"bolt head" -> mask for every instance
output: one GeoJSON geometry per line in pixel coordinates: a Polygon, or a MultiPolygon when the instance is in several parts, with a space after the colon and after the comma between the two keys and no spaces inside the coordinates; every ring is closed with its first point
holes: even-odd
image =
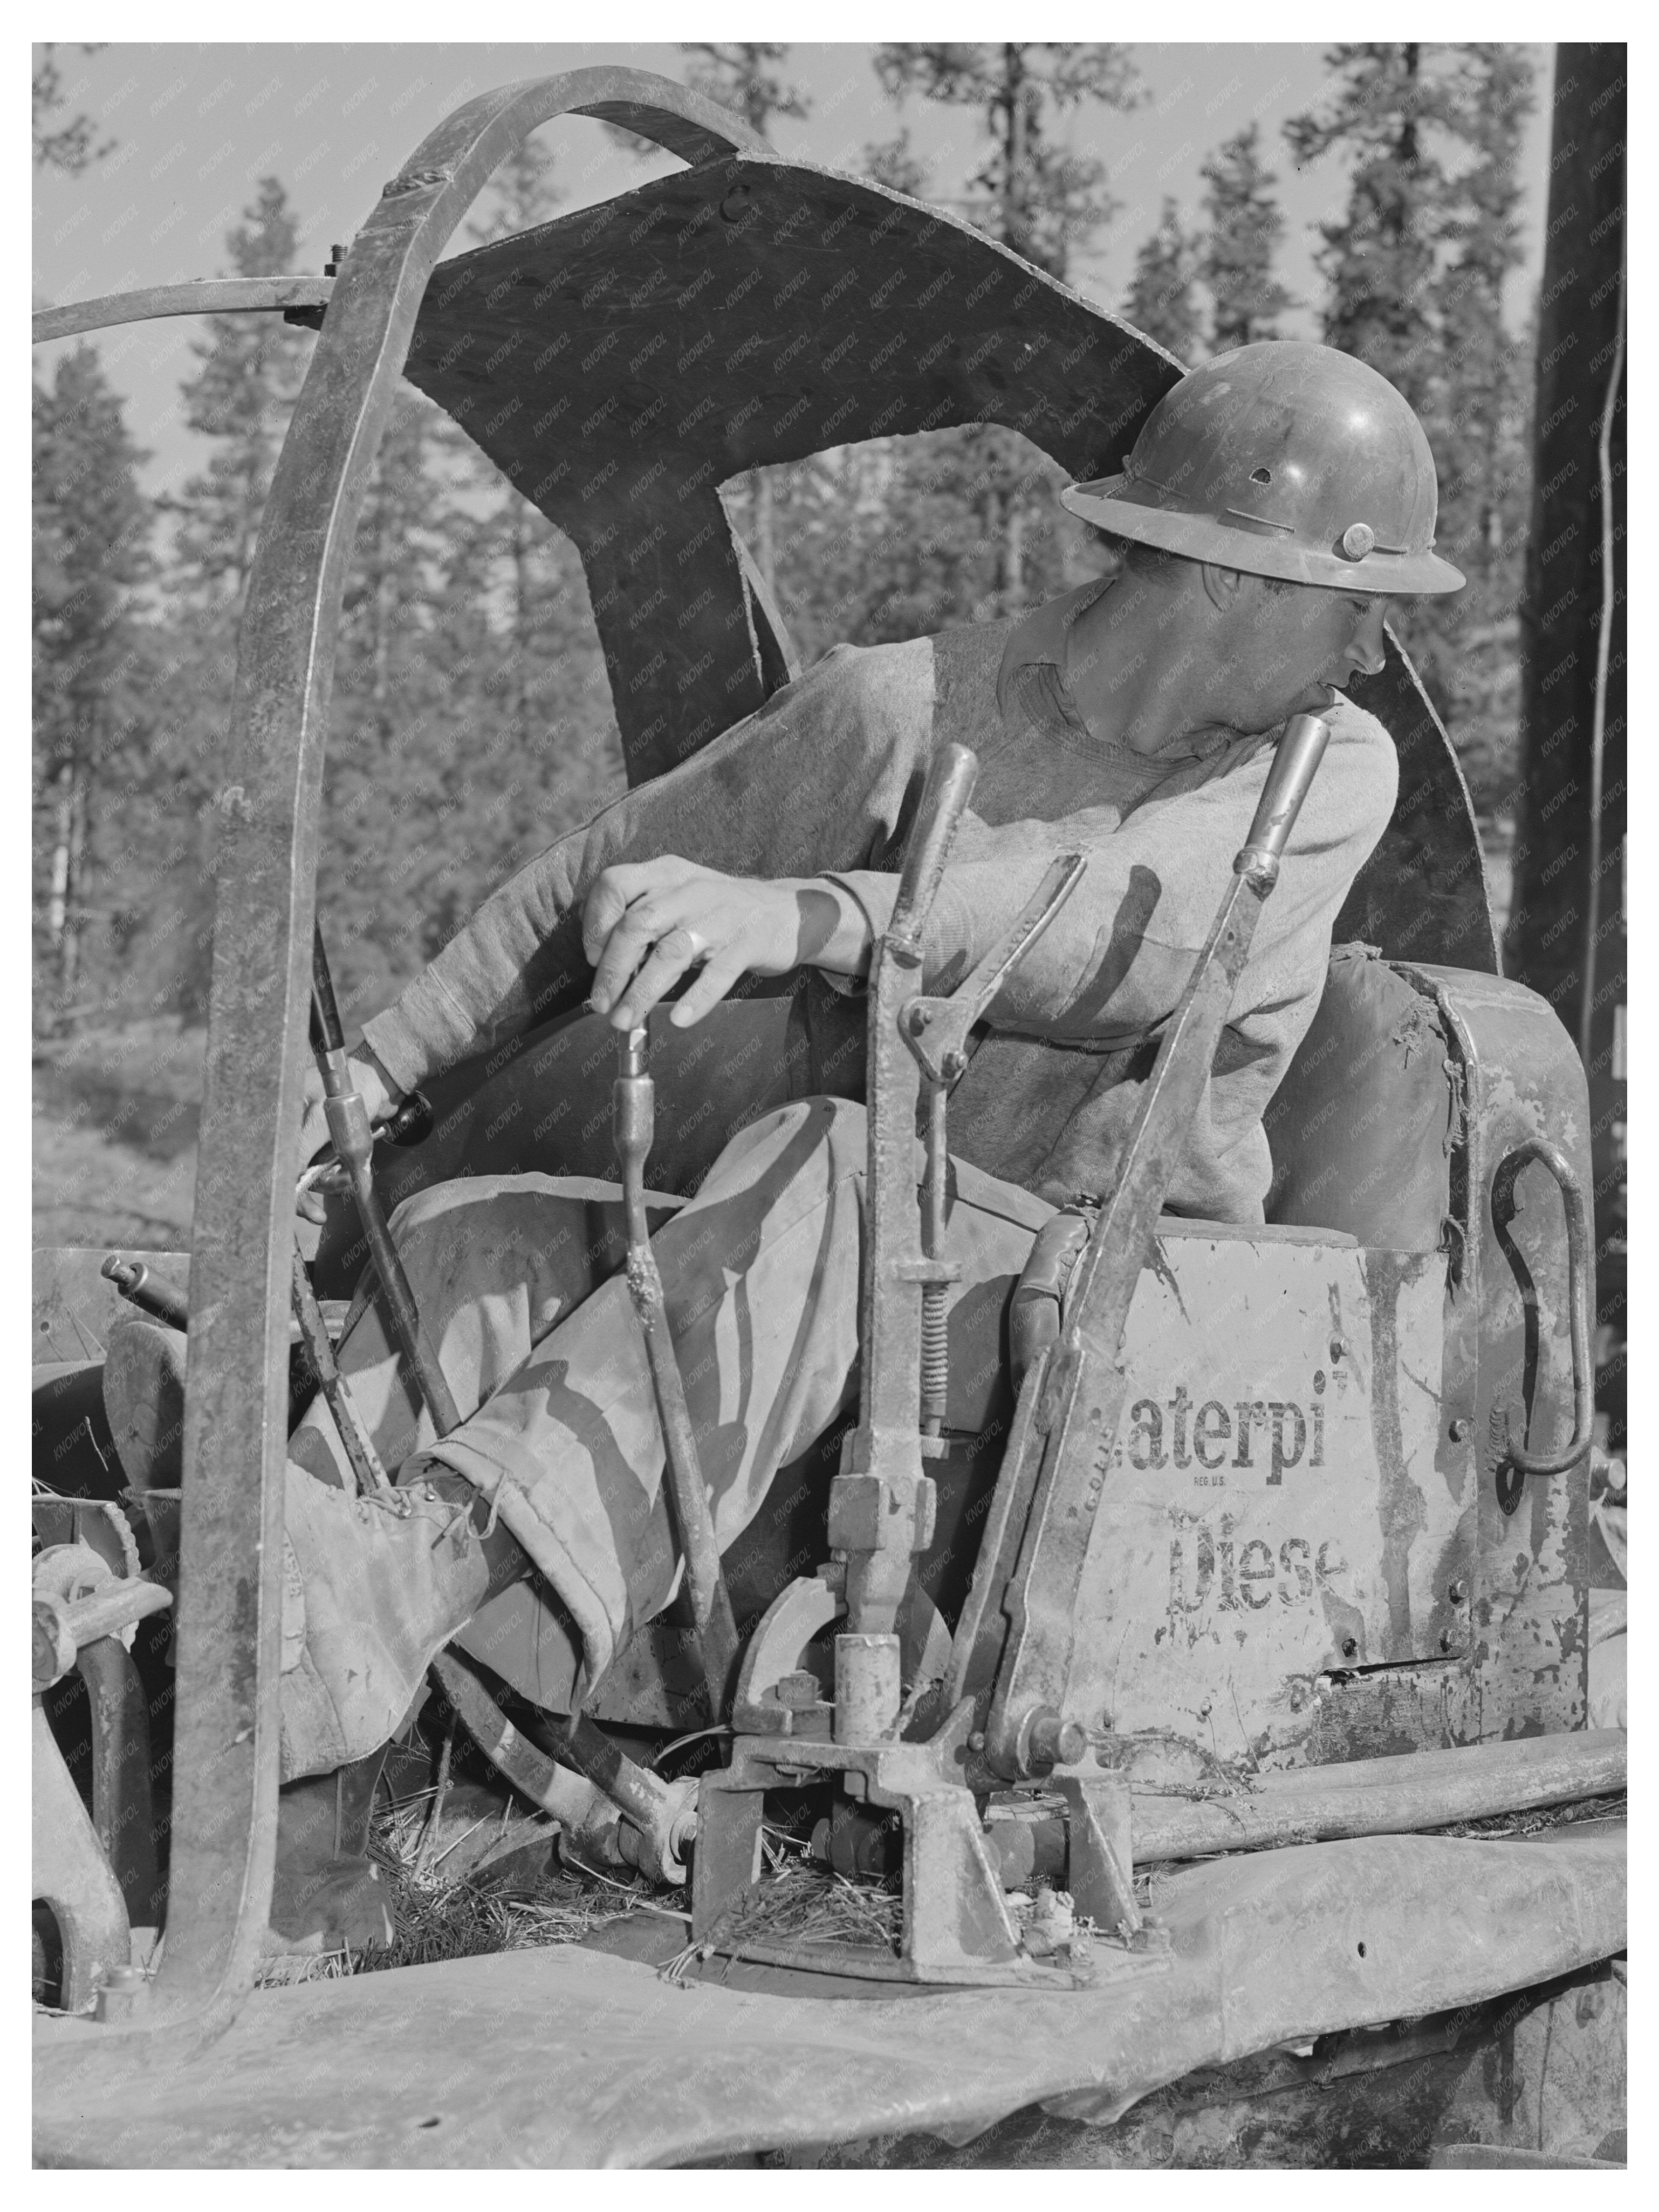
{"type": "Polygon", "coordinates": [[[1345,557],[1354,562],[1363,559],[1372,550],[1376,542],[1375,532],[1365,523],[1354,523],[1345,530],[1340,541],[1340,550],[1345,557]]]}
{"type": "Polygon", "coordinates": [[[968,1746],[970,1751],[980,1753],[985,1749],[986,1735],[984,1730],[974,1730],[968,1738],[968,1746]]]}
{"type": "Polygon", "coordinates": [[[1461,1605],[1466,1599],[1468,1593],[1467,1584],[1462,1578],[1452,1581],[1448,1589],[1447,1595],[1449,1602],[1454,1605],[1461,1605]]]}
{"type": "Polygon", "coordinates": [[[1343,1657],[1351,1659],[1358,1656],[1358,1640],[1351,1636],[1341,1640],[1341,1650],[1343,1657]]]}
{"type": "Polygon", "coordinates": [[[1452,1441],[1460,1443],[1467,1439],[1470,1432],[1470,1424],[1467,1419],[1460,1417],[1450,1422],[1449,1433],[1452,1441]]]}

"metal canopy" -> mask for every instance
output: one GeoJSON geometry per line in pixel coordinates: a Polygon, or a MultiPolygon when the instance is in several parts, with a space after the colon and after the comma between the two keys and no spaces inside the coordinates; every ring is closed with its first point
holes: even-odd
{"type": "MultiPolygon", "coordinates": [[[[1182,365],[1152,342],[957,219],[860,179],[794,163],[726,155],[437,267],[417,318],[404,374],[458,421],[509,480],[576,544],[583,559],[631,784],[662,772],[756,708],[797,669],[785,626],[725,516],[716,487],[751,467],[800,459],[832,446],[987,421],[1020,431],[1075,478],[1113,470],[1182,365]]],[[[1378,944],[1385,952],[1496,973],[1498,965],[1473,811],[1453,747],[1406,657],[1391,639],[1386,670],[1351,690],[1389,729],[1401,758],[1401,797],[1391,827],[1352,888],[1334,934],[1378,944]]]]}
{"type": "Polygon", "coordinates": [[[447,262],[434,271],[411,341],[404,374],[458,421],[490,459],[582,551],[631,781],[659,773],[760,705],[787,673],[781,623],[762,612],[716,494],[720,483],[758,465],[796,460],[836,445],[986,421],[1020,430],[1073,475],[1115,467],[1147,410],[1182,372],[1152,342],[957,220],[867,182],[793,163],[727,156],[663,178],[617,199],[447,262]]]}

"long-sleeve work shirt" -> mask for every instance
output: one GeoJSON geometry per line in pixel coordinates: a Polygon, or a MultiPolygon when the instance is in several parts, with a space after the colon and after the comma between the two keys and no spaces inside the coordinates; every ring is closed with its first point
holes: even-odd
{"type": "MultiPolygon", "coordinates": [[[[951,1108],[951,1150],[1050,1199],[1106,1187],[1153,1054],[1205,940],[1261,796],[1275,739],[1218,728],[1184,750],[1147,757],[1090,734],[1063,680],[1066,628],[1107,587],[1096,583],[1024,617],[890,646],[840,648],[678,769],[626,794],[512,877],[365,1032],[392,1077],[406,1089],[580,1003],[591,980],[580,933],[584,897],[605,866],[672,854],[727,872],[764,878],[830,875],[857,898],[878,937],[889,922],[914,804],[935,748],[955,739],[979,754],[980,774],[926,930],[923,988],[948,991],[1011,925],[1057,854],[1080,850],[1090,863],[1079,888],[993,1006],[951,1108]]],[[[1261,921],[1169,1206],[1188,1216],[1259,1221],[1272,1170],[1261,1116],[1316,1008],[1326,974],[1332,925],[1351,883],[1388,824],[1398,782],[1393,744],[1376,720],[1338,696],[1330,742],[1261,921]]]]}

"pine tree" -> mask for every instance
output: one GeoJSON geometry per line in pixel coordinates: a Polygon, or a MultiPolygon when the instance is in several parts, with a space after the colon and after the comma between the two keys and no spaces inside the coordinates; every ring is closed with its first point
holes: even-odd
{"type": "Polygon", "coordinates": [[[146,719],[145,639],[134,594],[150,573],[149,511],[135,479],[143,455],[133,445],[94,349],[83,343],[58,360],[50,387],[36,384],[33,394],[33,511],[35,551],[33,612],[37,935],[45,1025],[59,1030],[70,1024],[82,972],[88,884],[95,864],[101,789],[111,772],[140,747],[146,719]]]}
{"type": "Polygon", "coordinates": [[[1319,226],[1324,244],[1316,259],[1330,289],[1323,320],[1326,342],[1370,362],[1424,412],[1433,381],[1432,284],[1448,195],[1448,180],[1432,126],[1453,123],[1456,105],[1442,70],[1425,68],[1425,48],[1416,43],[1337,46],[1325,58],[1336,80],[1332,102],[1323,114],[1308,113],[1287,121],[1285,136],[1304,166],[1337,149],[1354,155],[1346,208],[1340,219],[1319,226]]]}
{"type": "Polygon", "coordinates": [[[1172,196],[1164,198],[1158,227],[1140,246],[1122,313],[1133,326],[1187,363],[1193,362],[1199,346],[1200,311],[1193,295],[1199,244],[1182,227],[1177,203],[1172,196]]]}
{"type": "Polygon", "coordinates": [[[755,131],[769,139],[773,117],[804,119],[811,113],[811,100],[803,88],[784,78],[777,67],[791,52],[787,45],[744,42],[682,42],[682,52],[695,58],[687,70],[687,83],[743,116],[755,131]]]}
{"type": "Polygon", "coordinates": [[[922,160],[913,149],[910,130],[906,125],[891,140],[866,143],[863,150],[862,172],[875,182],[914,198],[926,198],[933,165],[922,160]]]}
{"type": "MultiPolygon", "coordinates": [[[[900,104],[910,95],[978,112],[990,144],[963,197],[945,202],[998,241],[1055,276],[1064,277],[1071,252],[1091,244],[1116,210],[1102,161],[1074,154],[1054,137],[1055,121],[1091,102],[1125,109],[1138,100],[1133,68],[1124,48],[1110,44],[994,43],[884,45],[875,55],[876,72],[889,96],[900,104]]],[[[931,456],[903,465],[916,473],[921,498],[947,528],[931,538],[911,574],[875,602],[907,636],[923,607],[946,603],[957,618],[995,617],[1024,605],[1041,577],[1064,576],[1072,536],[1056,523],[1052,490],[1059,473],[1015,431],[987,423],[939,438],[931,456]]],[[[870,152],[889,180],[915,166],[904,140],[870,152]]]]}
{"type": "Polygon", "coordinates": [[[1259,129],[1254,121],[1212,155],[1200,171],[1208,188],[1202,204],[1207,224],[1197,270],[1212,298],[1211,349],[1216,353],[1278,336],[1276,318],[1294,304],[1291,295],[1272,275],[1273,255],[1284,233],[1284,218],[1271,194],[1276,177],[1264,167],[1258,152],[1259,129]]]}
{"type": "MultiPolygon", "coordinates": [[[[181,389],[189,427],[216,441],[207,472],[189,481],[178,507],[184,518],[177,538],[178,555],[190,584],[210,605],[239,607],[246,586],[271,475],[308,359],[311,341],[273,315],[210,316],[207,342],[192,348],[203,367],[181,389]]],[[[289,273],[293,263],[298,226],[280,180],[270,176],[260,179],[256,198],[227,239],[229,259],[240,276],[270,276],[289,273]]]]}
{"type": "Polygon", "coordinates": [[[1286,124],[1286,137],[1301,161],[1345,154],[1353,161],[1343,217],[1323,225],[1320,263],[1330,288],[1323,317],[1326,342],[1363,358],[1389,379],[1417,410],[1435,456],[1441,501],[1437,543],[1471,580],[1462,595],[1418,601],[1397,615],[1397,625],[1460,749],[1480,810],[1489,815],[1506,803],[1517,768],[1519,692],[1516,653],[1522,538],[1531,493],[1526,422],[1532,355],[1530,337],[1507,330],[1502,309],[1505,278],[1521,263],[1519,148],[1533,94],[1533,66],[1523,49],[1493,44],[1337,46],[1326,57],[1335,82],[1328,106],[1286,124]]]}
{"type": "MultiPolygon", "coordinates": [[[[483,538],[487,562],[498,562],[505,569],[510,643],[502,678],[516,744],[527,742],[530,728],[530,702],[537,661],[548,649],[538,611],[558,561],[552,549],[556,534],[548,519],[455,433],[446,416],[436,416],[430,428],[435,452],[461,452],[491,510],[491,523],[483,538]]],[[[550,159],[531,138],[521,143],[492,179],[492,212],[470,233],[482,245],[534,230],[553,218],[560,201],[550,159]]]]}
{"type": "Polygon", "coordinates": [[[963,210],[971,221],[1036,265],[1063,278],[1073,248],[1087,248],[1116,210],[1101,161],[1074,154],[1050,137],[1054,120],[1092,102],[1122,110],[1137,104],[1136,74],[1126,47],[1115,44],[989,42],[957,44],[888,44],[877,50],[875,70],[890,97],[901,101],[912,92],[940,103],[979,110],[992,143],[987,161],[972,176],[963,210]]]}
{"type": "Polygon", "coordinates": [[[495,171],[488,187],[487,211],[482,219],[476,216],[467,225],[467,236],[475,245],[483,245],[537,228],[552,219],[561,197],[554,180],[552,155],[538,144],[533,133],[519,143],[495,171]]]}
{"type": "MultiPolygon", "coordinates": [[[[55,169],[76,175],[114,149],[114,139],[96,143],[97,126],[93,118],[82,110],[60,121],[58,112],[67,103],[57,43],[46,42],[34,49],[32,74],[32,145],[33,167],[55,169]]],[[[100,45],[82,43],[79,51],[88,57],[102,50],[100,45]]]]}

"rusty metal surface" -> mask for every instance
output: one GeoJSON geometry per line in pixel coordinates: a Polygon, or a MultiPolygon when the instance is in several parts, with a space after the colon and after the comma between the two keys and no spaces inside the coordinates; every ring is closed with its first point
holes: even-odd
{"type": "Polygon", "coordinates": [[[159,1926],[166,1893],[159,1875],[152,1796],[148,1698],[143,1681],[130,1654],[116,1637],[103,1637],[79,1648],[75,1665],[87,1689],[92,1735],[92,1812],[94,1828],[123,1895],[130,1921],[136,1925],[159,1926]]]}
{"type": "Polygon", "coordinates": [[[1628,1743],[1623,1729],[1598,1729],[1272,1772],[1253,1778],[1249,1787],[1201,1798],[1139,1793],[1133,1798],[1133,1854],[1138,1863],[1194,1857],[1213,1851],[1256,1850],[1347,1836],[1422,1832],[1533,1808],[1620,1795],[1628,1788],[1628,1743]]]}
{"type": "MultiPolygon", "coordinates": [[[[1564,1445],[1573,1432],[1572,1315],[1562,1200],[1547,1170],[1535,1164],[1524,1170],[1516,1189],[1521,1208],[1500,1237],[1485,1199],[1475,1208],[1480,1285],[1478,1395],[1469,1412],[1477,1468],[1470,1688],[1455,1724],[1465,1740],[1584,1727],[1587,1701],[1589,1456],[1558,1476],[1524,1477],[1507,1463],[1505,1423],[1513,1418],[1538,1451],[1564,1445]]],[[[1559,1149],[1585,1185],[1590,1174],[1590,1115],[1585,1075],[1572,1041],[1546,1000],[1517,983],[1427,966],[1412,972],[1437,990],[1468,1036],[1472,1062],[1469,1112],[1486,1179],[1507,1154],[1532,1139],[1559,1149]]]]}
{"type": "MultiPolygon", "coordinates": [[[[101,1360],[111,1327],[132,1309],[100,1271],[109,1251],[107,1246],[82,1248],[37,1248],[32,1254],[32,1343],[34,1364],[101,1360]]],[[[143,1265],[167,1287],[183,1293],[188,1278],[189,1254],[123,1249],[126,1257],[143,1265]]]]}
{"type": "Polygon", "coordinates": [[[1363,945],[1336,946],[1317,1012],[1263,1119],[1274,1164],[1266,1212],[1270,1222],[1342,1231],[1374,1247],[1424,1250],[1439,1244],[1451,1203],[1451,1148],[1462,1103],[1449,1067],[1453,1044],[1432,993],[1363,945]]]}
{"type": "Polygon", "coordinates": [[[648,1967],[573,1947],[536,1950],[258,1992],[208,2057],[154,2045],[141,2071],[125,2063],[131,2039],[74,2023],[46,2022],[36,2039],[35,2158],[45,2163],[395,2167],[660,2166],[893,2131],[967,2132],[1042,2100],[1086,2098],[1101,2120],[1196,2069],[1346,2028],[1484,2002],[1613,1955],[1626,1942],[1624,1834],[1577,1838],[1568,1832],[1534,1844],[1398,1838],[1308,1846],[1188,1869],[1164,1887],[1158,1904],[1175,1939],[1170,1972],[1100,1991],[968,1990],[845,2005],[698,1985],[669,1990],[648,1967]]]}
{"type": "Polygon", "coordinates": [[[62,2007],[76,2013],[89,2004],[97,1981],[106,1968],[129,1964],[131,1950],[129,1917],[125,1898],[36,1698],[32,1712],[31,1897],[49,1904],[58,1925],[63,1954],[62,2007]]]}
{"type": "Polygon", "coordinates": [[[498,163],[540,122],[578,106],[620,112],[644,88],[656,105],[631,114],[633,126],[700,155],[745,136],[743,126],[700,96],[623,71],[598,69],[501,88],[470,101],[437,127],[383,191],[343,267],[271,486],[242,623],[222,812],[222,880],[236,888],[216,917],[191,1276],[191,1362],[186,1396],[178,1664],[173,1920],[156,1990],[161,2010],[203,2008],[248,1988],[264,1926],[275,1844],[283,1474],[287,1422],[289,1249],[310,969],[322,757],[344,573],[356,520],[430,271],[442,247],[498,163]]]}
{"type": "Polygon", "coordinates": [[[1527,1448],[1507,1420],[1505,1455],[1510,1469],[1527,1476],[1547,1477],[1567,1474],[1590,1450],[1595,1411],[1590,1340],[1591,1275],[1589,1223],[1583,1188],[1572,1165],[1557,1146],[1532,1137],[1504,1152],[1492,1173],[1491,1200],[1494,1233],[1514,1268],[1517,1259],[1509,1230],[1519,1208],[1516,1190],[1520,1173],[1534,1162],[1545,1169],[1559,1193],[1565,1218],[1568,1328],[1571,1345],[1573,1416],[1571,1436],[1560,1447],[1542,1453],[1527,1448]]]}
{"type": "Polygon", "coordinates": [[[1123,1407],[1078,1591],[1078,1618],[1099,1628],[1074,1640],[1063,1710],[1201,1769],[1211,1760],[1295,1759],[1314,1730],[1330,1673],[1425,1658],[1447,1664],[1442,1636],[1466,1649],[1468,1614],[1446,1593],[1469,1572],[1466,1455],[1442,1447],[1439,1392],[1444,1266],[1437,1252],[1398,1255],[1274,1241],[1217,1241],[1166,1224],[1131,1305],[1121,1354],[1123,1407]]]}

